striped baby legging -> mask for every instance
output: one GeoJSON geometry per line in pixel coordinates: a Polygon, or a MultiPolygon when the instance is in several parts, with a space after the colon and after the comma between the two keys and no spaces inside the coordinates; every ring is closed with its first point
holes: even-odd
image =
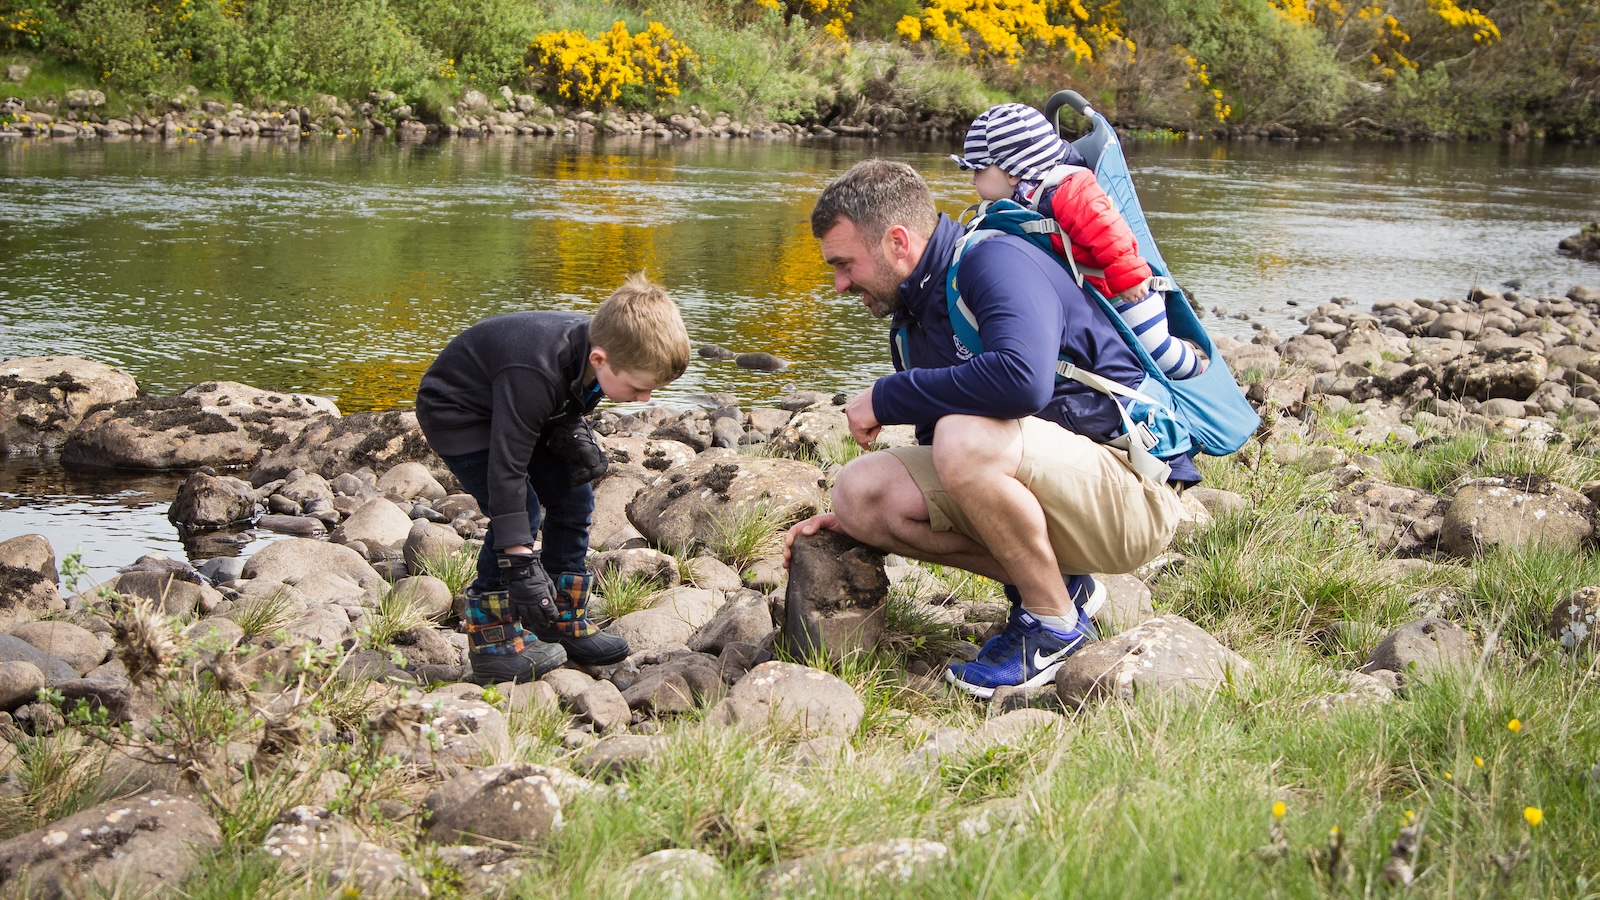
{"type": "Polygon", "coordinates": [[[1114,309],[1130,328],[1160,370],[1169,378],[1176,380],[1196,376],[1204,370],[1204,362],[1189,344],[1171,335],[1168,328],[1164,293],[1154,290],[1141,300],[1128,303],[1113,302],[1114,309]]]}

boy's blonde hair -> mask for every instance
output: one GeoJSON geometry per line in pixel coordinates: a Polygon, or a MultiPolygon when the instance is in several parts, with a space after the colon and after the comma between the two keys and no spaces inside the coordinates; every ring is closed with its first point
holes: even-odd
{"type": "Polygon", "coordinates": [[[679,310],[662,287],[650,281],[642,271],[633,274],[599,306],[592,319],[589,334],[590,346],[605,350],[611,368],[648,374],[661,385],[681,377],[687,367],[690,353],[689,338],[679,310]]]}

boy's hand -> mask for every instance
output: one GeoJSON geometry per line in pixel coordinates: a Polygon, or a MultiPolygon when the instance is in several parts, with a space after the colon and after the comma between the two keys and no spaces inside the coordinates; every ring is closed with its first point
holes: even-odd
{"type": "Polygon", "coordinates": [[[792,526],[785,535],[783,553],[783,563],[785,568],[789,568],[792,552],[792,547],[795,540],[800,535],[811,536],[824,529],[843,534],[844,532],[837,519],[833,513],[824,513],[806,519],[792,526]]]}
{"type": "Polygon", "coordinates": [[[1151,279],[1144,279],[1120,293],[1114,298],[1115,302],[1126,304],[1138,302],[1146,297],[1149,293],[1148,286],[1151,279]]]}
{"type": "Polygon", "coordinates": [[[605,475],[608,470],[608,459],[586,419],[580,416],[573,423],[555,426],[550,430],[546,443],[552,453],[570,465],[570,483],[575,486],[593,481],[605,475]]]}
{"type": "Polygon", "coordinates": [[[553,600],[555,585],[536,556],[518,554],[500,553],[497,560],[502,580],[507,586],[513,612],[526,628],[549,626],[555,623],[557,614],[553,600]]]}
{"type": "Polygon", "coordinates": [[[876,439],[881,429],[881,425],[876,418],[872,403],[872,389],[868,388],[851,399],[846,405],[844,409],[851,435],[861,448],[865,449],[876,439]]]}

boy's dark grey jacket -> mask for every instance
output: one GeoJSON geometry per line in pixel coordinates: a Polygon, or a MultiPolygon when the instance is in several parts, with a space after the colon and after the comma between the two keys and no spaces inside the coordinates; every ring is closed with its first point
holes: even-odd
{"type": "Polygon", "coordinates": [[[533,542],[527,510],[527,475],[530,459],[548,425],[590,412],[600,401],[600,391],[582,385],[589,351],[589,317],[575,313],[528,311],[496,315],[473,325],[451,340],[422,377],[417,396],[417,419],[432,448],[442,456],[456,456],[489,451],[489,510],[496,549],[533,542]]]}

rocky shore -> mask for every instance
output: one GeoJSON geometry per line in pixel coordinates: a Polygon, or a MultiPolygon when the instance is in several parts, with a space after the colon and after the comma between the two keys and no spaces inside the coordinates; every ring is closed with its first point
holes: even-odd
{"type": "Polygon", "coordinates": [[[0,139],[41,138],[78,139],[103,138],[248,138],[304,140],[320,137],[390,136],[404,141],[449,137],[628,135],[661,140],[700,138],[789,139],[811,137],[941,137],[964,125],[942,116],[915,122],[898,109],[874,108],[843,115],[826,124],[746,123],[691,105],[687,111],[658,118],[650,113],[558,107],[503,86],[492,96],[474,89],[443,110],[427,113],[406,104],[391,92],[373,92],[365,100],[348,101],[324,94],[307,106],[276,102],[259,108],[199,99],[193,87],[169,97],[147,96],[143,111],[108,115],[104,93],[93,90],[71,90],[59,99],[25,101],[12,97],[0,102],[0,139]]]}
{"type": "MultiPolygon", "coordinates": [[[[860,688],[841,676],[862,650],[896,659],[895,691],[963,706],[938,677],[950,658],[970,658],[1007,616],[1000,596],[955,589],[930,569],[827,535],[798,544],[793,570],[782,569],[776,538],[787,523],[825,508],[828,479],[853,454],[838,397],[797,391],[772,408],[742,408],[727,396],[690,410],[600,411],[593,420],[613,463],[597,486],[592,556],[611,630],[628,637],[634,654],[616,667],[562,669],[535,683],[483,689],[462,682],[467,648],[453,615],[486,519],[430,452],[409,410],[343,415],[328,399],[205,382],[176,397],[145,397],[127,374],[88,359],[40,357],[0,362],[0,454],[58,453],[66,466],[192,470],[169,514],[201,561],[143,557],[103,585],[81,585],[41,536],[0,542],[0,795],[21,796],[20,749],[44,736],[73,733],[92,768],[83,790],[116,798],[0,841],[0,885],[21,876],[62,895],[93,885],[158,886],[201,866],[267,778],[282,784],[250,839],[296,876],[382,895],[427,895],[426,858],[470,890],[504,891],[535,865],[525,850],[553,845],[567,807],[626,795],[632,773],[661,761],[683,734],[738,732],[774,745],[796,766],[842,767],[871,718],[860,688]],[[206,551],[206,538],[246,526],[287,534],[245,560],[206,551]],[[210,696],[214,713],[197,714],[196,696],[210,696]]],[[[1467,581],[1481,559],[1522,548],[1593,551],[1600,479],[1576,479],[1557,454],[1583,456],[1600,431],[1600,289],[1575,288],[1559,298],[1476,291],[1465,300],[1386,300],[1365,311],[1335,300],[1306,313],[1303,333],[1284,338],[1262,327],[1251,342],[1217,340],[1264,422],[1255,440],[1223,466],[1293,470],[1321,487],[1316,509],[1331,511],[1392,581],[1424,572],[1446,584],[1467,581]],[[1397,460],[1424,456],[1466,434],[1520,448],[1533,464],[1504,472],[1398,479],[1397,460]]],[[[1015,744],[1114,699],[1211,697],[1273,661],[1152,603],[1153,594],[1205,559],[1174,551],[1135,573],[1107,576],[1106,638],[1071,659],[1052,687],[996,693],[985,722],[968,728],[902,715],[915,740],[898,765],[933,770],[976,749],[1015,744]]],[[[1398,626],[1373,633],[1370,622],[1325,622],[1315,634],[1359,644],[1356,664],[1326,673],[1341,687],[1309,695],[1297,707],[1306,718],[1407,703],[1419,682],[1481,663],[1493,634],[1447,590],[1409,596],[1398,626]]],[[[908,831],[762,867],[756,883],[772,896],[849,879],[883,886],[936,872],[990,825],[969,817],[940,842],[908,831]]],[[[730,857],[708,843],[638,854],[619,884],[717,884],[730,857]]],[[[1600,584],[1543,599],[1542,645],[1529,654],[1593,652],[1600,584]]],[[[1255,500],[1206,484],[1184,493],[1187,537],[1255,515],[1255,500]]],[[[909,428],[893,427],[884,442],[911,442],[909,428]]]]}

